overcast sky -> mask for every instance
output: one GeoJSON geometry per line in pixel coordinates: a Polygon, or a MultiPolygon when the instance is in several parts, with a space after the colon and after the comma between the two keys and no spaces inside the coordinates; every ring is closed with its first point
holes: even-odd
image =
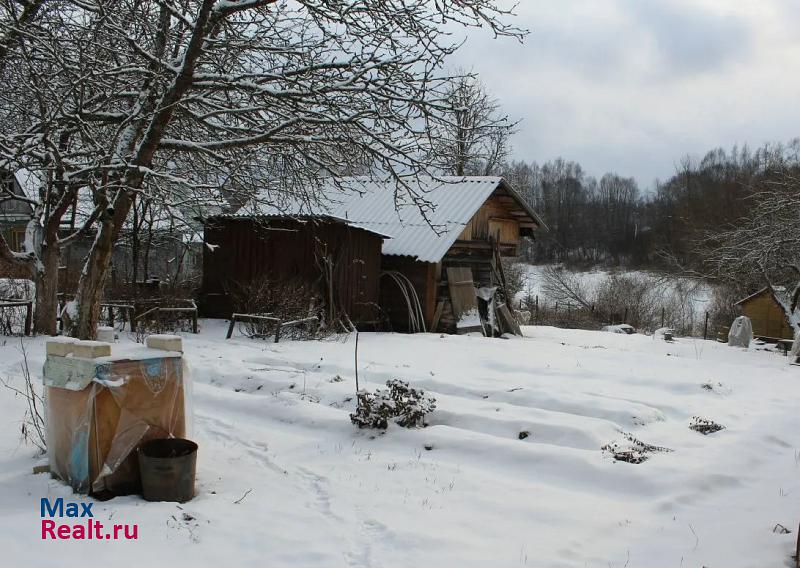
{"type": "MultiPolygon", "coordinates": [[[[681,155],[701,155],[711,148],[747,144],[754,147],[769,141],[786,141],[800,135],[800,0],[520,0],[514,22],[532,31],[522,45],[509,39],[494,40],[484,32],[472,32],[453,64],[477,71],[508,114],[523,121],[513,141],[513,158],[543,162],[559,156],[580,162],[592,176],[609,171],[636,177],[645,188],[671,175],[681,155]]],[[[510,7],[512,0],[497,0],[510,7]]]]}

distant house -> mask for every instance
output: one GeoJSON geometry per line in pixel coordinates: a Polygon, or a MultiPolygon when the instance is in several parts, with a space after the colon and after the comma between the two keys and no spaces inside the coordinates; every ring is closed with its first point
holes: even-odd
{"type": "Polygon", "coordinates": [[[415,184],[416,202],[397,190],[396,183],[354,178],[332,183],[323,190],[324,200],[320,203],[283,203],[279,206],[265,206],[266,199],[256,199],[233,214],[210,219],[205,226],[204,275],[202,294],[207,314],[227,317],[230,312],[226,289],[233,282],[246,280],[258,274],[298,273],[299,267],[313,262],[313,226],[334,224],[337,228],[371,244],[356,255],[343,254],[345,273],[352,270],[356,277],[349,280],[364,283],[364,288],[353,289],[351,303],[375,302],[379,310],[375,316],[360,311],[359,321],[387,322],[394,331],[455,331],[456,324],[447,273],[447,268],[470,268],[474,288],[497,286],[500,272],[497,262],[500,256],[516,256],[521,239],[544,225],[528,204],[501,177],[451,177],[440,179],[424,179],[415,184]],[[297,239],[286,237],[284,223],[301,223],[294,228],[297,239]],[[286,252],[278,245],[269,245],[269,241],[286,242],[286,252]],[[374,248],[378,243],[380,255],[376,255],[374,248]]]}
{"type": "Polygon", "coordinates": [[[17,252],[22,251],[24,242],[27,225],[33,214],[33,209],[30,204],[14,197],[25,197],[25,193],[16,176],[8,172],[0,172],[0,229],[11,249],[17,252]]]}
{"type": "MultiPolygon", "coordinates": [[[[33,208],[29,203],[15,198],[25,196],[23,188],[14,174],[0,170],[0,231],[11,249],[16,252],[22,252],[24,245],[27,226],[33,214],[33,208]]],[[[31,274],[17,266],[9,266],[4,262],[0,262],[0,278],[28,278],[31,274]]]]}
{"type": "MultiPolygon", "coordinates": [[[[194,211],[174,208],[167,212],[160,208],[150,206],[146,218],[139,213],[138,222],[134,227],[134,214],[130,214],[114,247],[108,284],[112,297],[126,297],[135,293],[130,287],[139,288],[141,293],[145,295],[158,288],[159,284],[190,283],[194,285],[199,281],[202,239],[202,224],[194,220],[194,211]],[[134,271],[134,257],[137,265],[134,271]]],[[[59,279],[60,290],[69,294],[74,293],[85,261],[96,238],[96,224],[61,252],[62,267],[59,279]]],[[[81,190],[62,218],[59,231],[62,238],[73,234],[86,223],[95,208],[94,198],[89,190],[81,190]]]]}
{"type": "MultiPolygon", "coordinates": [[[[766,287],[733,304],[740,308],[743,314],[751,319],[754,337],[770,339],[794,339],[794,334],[789,324],[784,310],[773,296],[769,288],[766,287]]],[[[784,290],[778,289],[779,294],[784,290]]]]}

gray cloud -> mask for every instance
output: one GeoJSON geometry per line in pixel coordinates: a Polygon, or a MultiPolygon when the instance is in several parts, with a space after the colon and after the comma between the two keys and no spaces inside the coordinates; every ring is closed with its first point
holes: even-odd
{"type": "Polygon", "coordinates": [[[800,135],[800,81],[793,73],[800,58],[800,3],[795,0],[763,0],[757,3],[720,0],[564,0],[554,2],[526,0],[518,7],[518,23],[533,30],[523,46],[512,41],[494,40],[487,34],[474,31],[452,64],[476,70],[510,115],[524,120],[513,144],[516,159],[544,161],[560,156],[579,161],[595,176],[609,170],[637,177],[643,185],[672,174],[676,162],[685,154],[697,155],[713,148],[788,139],[800,135]]]}
{"type": "Polygon", "coordinates": [[[707,8],[660,0],[627,0],[625,4],[639,26],[651,34],[657,54],[666,71],[674,73],[694,73],[715,71],[732,61],[747,57],[752,47],[753,32],[744,18],[733,14],[727,14],[707,8]]]}

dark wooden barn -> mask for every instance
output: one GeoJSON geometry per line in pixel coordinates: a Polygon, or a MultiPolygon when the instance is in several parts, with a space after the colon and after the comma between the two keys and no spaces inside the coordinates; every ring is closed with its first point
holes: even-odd
{"type": "Polygon", "coordinates": [[[501,177],[459,177],[417,180],[413,192],[400,191],[396,183],[356,178],[340,180],[321,191],[327,200],[310,212],[308,204],[278,209],[260,205],[257,200],[241,208],[235,215],[212,218],[205,228],[203,307],[208,316],[229,317],[233,309],[229,292],[232,282],[243,282],[266,274],[274,279],[313,282],[320,280],[319,256],[320,246],[336,257],[335,302],[358,324],[377,322],[381,328],[397,331],[430,331],[457,332],[465,308],[457,296],[475,302],[476,289],[503,287],[501,257],[516,256],[519,241],[544,225],[533,210],[501,177]],[[459,282],[451,282],[447,274],[455,274],[459,282]]]}
{"type": "Polygon", "coordinates": [[[203,282],[201,293],[201,313],[209,317],[229,318],[236,308],[234,304],[235,289],[264,278],[277,287],[287,286],[292,290],[302,286],[313,292],[325,304],[333,303],[336,309],[350,318],[357,327],[368,327],[377,321],[382,235],[350,225],[345,221],[325,216],[294,218],[270,216],[215,216],[206,221],[204,235],[203,282]]]}

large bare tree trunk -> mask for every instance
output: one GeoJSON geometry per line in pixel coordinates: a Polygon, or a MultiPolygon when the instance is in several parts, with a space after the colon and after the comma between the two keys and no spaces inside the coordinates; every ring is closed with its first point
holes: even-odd
{"type": "Polygon", "coordinates": [[[113,248],[132,204],[132,198],[123,190],[121,189],[114,202],[113,215],[104,214],[96,238],[87,260],[76,291],[76,308],[70,315],[72,326],[71,335],[81,339],[95,339],[100,313],[100,308],[106,279],[113,255],[113,248]]]}
{"type": "Polygon", "coordinates": [[[57,242],[46,242],[42,244],[41,257],[41,264],[36,276],[36,305],[34,321],[34,329],[37,334],[57,335],[58,299],[59,267],[61,256],[60,248],[57,242]]]}
{"type": "MultiPolygon", "coordinates": [[[[100,303],[107,273],[111,263],[113,248],[133,204],[134,192],[143,186],[144,174],[140,171],[127,173],[121,180],[110,212],[104,214],[97,236],[80,279],[76,296],[77,311],[72,314],[77,320],[72,328],[72,335],[82,339],[94,339],[100,312],[100,303]]],[[[131,164],[149,168],[179,102],[191,87],[194,72],[208,32],[214,0],[203,0],[194,23],[194,29],[185,49],[181,68],[172,82],[162,94],[159,101],[154,100],[155,92],[148,89],[142,93],[145,107],[155,103],[152,115],[148,117],[146,124],[131,124],[128,152],[136,148],[131,164]],[[137,136],[141,136],[141,141],[135,146],[137,136]]],[[[162,8],[162,32],[166,34],[169,27],[169,13],[162,8]]],[[[163,36],[159,40],[159,50],[163,51],[163,36]]],[[[217,11],[217,17],[222,17],[223,11],[217,11]]]]}

